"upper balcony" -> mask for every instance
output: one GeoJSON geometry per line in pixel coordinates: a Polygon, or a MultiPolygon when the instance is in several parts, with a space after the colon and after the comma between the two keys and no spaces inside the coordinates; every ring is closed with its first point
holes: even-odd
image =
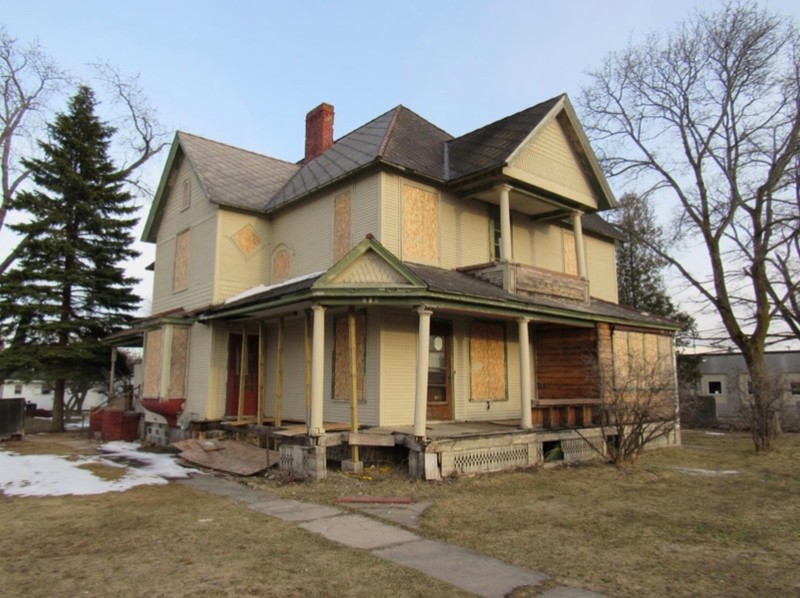
{"type": "Polygon", "coordinates": [[[531,298],[558,299],[581,305],[589,305],[589,281],[582,277],[521,264],[506,262],[495,262],[495,263],[472,266],[459,269],[502,288],[506,291],[531,298]]]}

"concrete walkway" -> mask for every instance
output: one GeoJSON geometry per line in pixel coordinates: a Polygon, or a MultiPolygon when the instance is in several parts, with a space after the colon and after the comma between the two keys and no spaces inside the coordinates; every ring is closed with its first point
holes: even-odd
{"type": "MultiPolygon", "coordinates": [[[[416,570],[466,591],[487,598],[502,598],[517,587],[538,585],[547,580],[547,575],[520,567],[453,545],[424,538],[399,527],[379,522],[371,518],[332,507],[292,500],[272,498],[258,491],[229,480],[203,475],[190,478],[179,482],[207,492],[237,501],[258,512],[292,523],[344,546],[370,551],[375,556],[416,570]]],[[[543,591],[539,596],[543,598],[605,598],[600,594],[577,588],[560,587],[543,591]]]]}

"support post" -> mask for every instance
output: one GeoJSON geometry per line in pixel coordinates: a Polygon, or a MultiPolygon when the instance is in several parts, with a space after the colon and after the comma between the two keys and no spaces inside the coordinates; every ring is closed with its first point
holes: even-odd
{"type": "Polygon", "coordinates": [[[244,418],[244,397],[246,385],[247,367],[247,328],[245,327],[242,331],[242,341],[239,374],[238,404],[237,413],[237,421],[241,422],[244,418]]]}
{"type": "Polygon", "coordinates": [[[265,387],[266,365],[266,351],[265,344],[266,336],[264,332],[265,325],[264,321],[260,321],[258,333],[258,393],[257,416],[257,423],[263,426],[264,419],[265,387]]]}
{"type": "Polygon", "coordinates": [[[416,381],[414,427],[414,436],[424,440],[426,436],[427,402],[429,358],[430,323],[432,312],[423,305],[416,309],[419,316],[419,324],[416,369],[416,381]]]}
{"type": "Polygon", "coordinates": [[[275,427],[282,426],[283,379],[285,334],[284,336],[284,318],[280,318],[278,324],[278,336],[276,384],[276,400],[275,427]]]}
{"type": "MultiPolygon", "coordinates": [[[[357,364],[356,320],[354,307],[350,307],[348,314],[349,342],[351,385],[351,432],[357,433],[359,428],[358,417],[358,389],[357,385],[358,377],[357,364]]],[[[359,462],[359,449],[358,445],[351,445],[351,457],[354,462],[359,462]]]]}
{"type": "Polygon", "coordinates": [[[510,185],[503,185],[499,188],[500,192],[500,213],[501,235],[501,261],[505,262],[509,262],[513,261],[513,250],[511,226],[510,205],[510,192],[512,188],[510,185]]]}
{"type": "Polygon", "coordinates": [[[325,314],[325,307],[321,305],[313,305],[312,356],[311,395],[311,405],[308,429],[309,436],[321,436],[325,433],[323,425],[323,393],[325,314]]]}
{"type": "Polygon", "coordinates": [[[526,430],[532,428],[531,394],[532,382],[530,355],[529,330],[530,318],[518,318],[518,335],[520,367],[521,393],[521,427],[526,430]]]}
{"type": "Polygon", "coordinates": [[[585,250],[582,228],[582,223],[581,219],[582,215],[581,211],[575,210],[572,214],[574,237],[576,248],[576,254],[578,274],[582,279],[587,279],[587,270],[585,250]]]}

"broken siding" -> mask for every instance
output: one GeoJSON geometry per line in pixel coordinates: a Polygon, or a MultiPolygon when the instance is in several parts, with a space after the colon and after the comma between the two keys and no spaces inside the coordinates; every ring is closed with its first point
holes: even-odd
{"type": "Polygon", "coordinates": [[[270,253],[269,236],[269,223],[263,218],[250,214],[220,208],[218,220],[218,253],[217,260],[219,264],[214,293],[214,303],[220,303],[228,298],[267,281],[270,253]]]}
{"type": "Polygon", "coordinates": [[[588,276],[590,284],[590,292],[591,296],[614,303],[618,303],[618,295],[615,245],[611,242],[606,241],[589,236],[585,236],[588,276]]]}

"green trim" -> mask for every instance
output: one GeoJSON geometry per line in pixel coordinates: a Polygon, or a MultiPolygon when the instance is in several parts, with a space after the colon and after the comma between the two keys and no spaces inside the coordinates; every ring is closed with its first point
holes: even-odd
{"type": "MultiPolygon", "coordinates": [[[[368,252],[372,251],[381,258],[414,289],[423,289],[427,288],[426,284],[381,244],[373,238],[368,236],[352,249],[340,260],[335,264],[312,285],[312,290],[323,290],[331,285],[331,282],[351,265],[368,252]]],[[[361,289],[350,289],[350,292],[363,293],[361,289]]],[[[336,292],[347,291],[337,287],[336,292]]],[[[397,292],[394,286],[390,292],[397,292]]]]}
{"type": "Polygon", "coordinates": [[[178,134],[176,131],[171,148],[160,179],[159,185],[151,205],[147,220],[142,233],[141,240],[145,242],[155,243],[158,224],[159,224],[165,208],[167,194],[169,190],[168,185],[173,166],[177,158],[178,151],[185,153],[181,147],[178,134]]]}

